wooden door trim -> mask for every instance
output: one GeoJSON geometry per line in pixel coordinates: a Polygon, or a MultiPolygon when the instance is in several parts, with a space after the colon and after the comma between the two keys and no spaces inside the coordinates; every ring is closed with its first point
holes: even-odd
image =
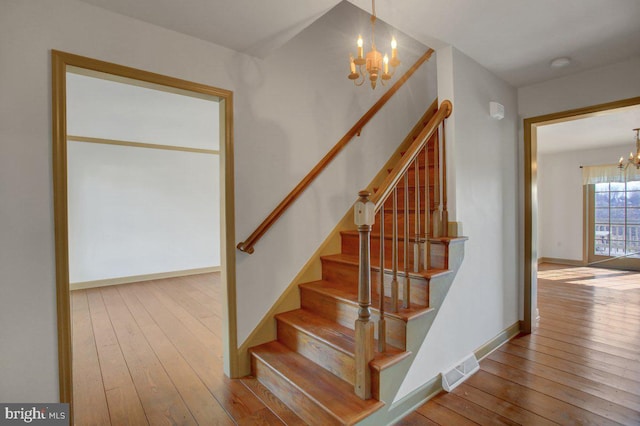
{"type": "Polygon", "coordinates": [[[537,149],[536,126],[564,121],[580,116],[636,105],[640,105],[640,97],[635,97],[576,109],[527,118],[523,120],[524,145],[524,283],[524,316],[522,326],[523,332],[530,333],[534,326],[537,306],[536,299],[537,286],[533,279],[533,274],[536,268],[537,260],[534,256],[537,252],[537,241],[533,238],[537,215],[537,198],[532,195],[536,193],[537,185],[537,149]]]}
{"type": "Polygon", "coordinates": [[[51,50],[52,70],[52,154],[54,207],[56,282],[58,341],[59,389],[61,402],[72,403],[73,395],[70,301],[69,285],[67,186],[66,71],[71,67],[137,80],[152,85],[164,86],[172,90],[181,90],[216,98],[220,105],[220,117],[221,161],[224,166],[224,171],[221,175],[221,217],[225,226],[221,227],[221,261],[225,295],[225,301],[224,354],[225,373],[231,377],[238,375],[235,264],[234,181],[233,138],[233,92],[227,90],[149,72],[59,51],[51,50]]]}

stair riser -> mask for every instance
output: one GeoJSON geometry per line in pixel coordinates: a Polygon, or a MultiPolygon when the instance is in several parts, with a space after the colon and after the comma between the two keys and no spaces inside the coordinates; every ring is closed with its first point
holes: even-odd
{"type": "MultiPolygon", "coordinates": [[[[431,197],[429,197],[433,199],[435,192],[435,181],[431,178],[429,186],[431,197]]],[[[408,187],[410,191],[417,187],[415,184],[415,178],[410,178],[408,183],[408,187]]],[[[404,179],[400,179],[398,183],[398,194],[404,191],[404,179]]],[[[419,183],[420,190],[424,193],[425,182],[424,181],[424,176],[422,176],[419,183]]]]}
{"type": "MultiPolygon", "coordinates": [[[[300,288],[302,308],[306,309],[351,329],[354,329],[355,322],[358,317],[358,306],[326,295],[321,293],[309,290],[304,288],[300,288]]],[[[386,328],[387,342],[391,345],[404,350],[406,342],[405,338],[406,326],[405,322],[397,318],[386,317],[386,328]]],[[[377,324],[379,317],[377,310],[371,309],[372,313],[371,318],[375,325],[375,336],[378,337],[377,324]]]]}
{"type": "Polygon", "coordinates": [[[355,374],[355,365],[354,358],[348,354],[338,350],[313,336],[303,332],[287,323],[283,321],[277,321],[277,332],[278,340],[291,349],[299,353],[339,377],[351,384],[354,384],[355,374]]]}
{"type": "Polygon", "coordinates": [[[272,368],[253,355],[251,361],[253,375],[276,396],[306,422],[312,425],[340,425],[339,421],[329,414],[320,406],[297,387],[274,371],[272,368]]]}
{"type": "MultiPolygon", "coordinates": [[[[435,162],[433,161],[434,157],[433,146],[431,146],[431,141],[429,144],[429,161],[431,165],[435,162]]],[[[424,151],[422,151],[422,152],[418,154],[419,164],[423,168],[425,164],[424,157],[424,151]]],[[[403,153],[405,152],[401,153],[402,157],[404,157],[405,153],[403,153]]]]}
{"type": "MultiPolygon", "coordinates": [[[[345,234],[342,237],[342,253],[345,254],[358,256],[359,252],[359,235],[345,234]]],[[[380,237],[372,235],[370,239],[371,243],[371,261],[379,265],[380,237]]],[[[399,269],[403,269],[404,255],[404,240],[398,238],[398,265],[399,269]]],[[[388,263],[392,258],[392,240],[388,238],[385,238],[385,259],[388,263]]],[[[408,258],[410,261],[410,270],[413,270],[414,252],[415,243],[410,240],[408,247],[408,258]]]]}
{"type": "MultiPolygon", "coordinates": [[[[388,237],[392,235],[392,231],[393,217],[391,212],[385,212],[384,218],[385,230],[385,236],[388,237]]],[[[398,222],[398,236],[400,237],[404,235],[404,212],[399,211],[397,216],[398,222]]],[[[409,236],[413,239],[415,232],[415,214],[412,210],[409,215],[409,236]]],[[[372,228],[373,233],[379,233],[380,225],[379,214],[377,214],[375,218],[375,222],[372,228]]],[[[421,208],[420,221],[420,229],[422,234],[424,229],[425,219],[425,212],[421,208]]]]}
{"type": "MultiPolygon", "coordinates": [[[[398,211],[404,211],[404,191],[401,187],[401,190],[398,190],[397,196],[398,200],[398,211]]],[[[408,193],[409,191],[408,201],[409,199],[409,209],[413,209],[415,206],[415,188],[410,187],[408,193]]],[[[392,212],[393,202],[393,195],[391,194],[385,203],[385,214],[388,212],[392,212]]],[[[420,202],[421,210],[424,210],[425,200],[425,193],[424,188],[421,184],[420,197],[420,202]]],[[[430,199],[433,201],[434,192],[430,192],[430,199]]]]}
{"type": "MultiPolygon", "coordinates": [[[[419,170],[420,187],[423,187],[425,182],[425,167],[421,164],[418,170],[419,170]]],[[[431,164],[429,168],[429,172],[430,184],[433,184],[435,181],[436,172],[434,166],[431,164]]],[[[409,176],[410,183],[415,181],[415,169],[414,165],[411,165],[407,172],[409,176]]],[[[401,179],[402,182],[405,179],[401,179]]]]}
{"type": "MultiPolygon", "coordinates": [[[[323,280],[344,283],[351,283],[356,286],[359,278],[358,266],[334,261],[327,259],[323,259],[323,280]]],[[[427,292],[428,283],[425,279],[413,278],[410,279],[411,287],[411,302],[423,305],[428,307],[428,290],[427,292]]],[[[378,293],[380,278],[379,270],[373,270],[371,274],[371,280],[372,292],[378,293]]],[[[391,288],[392,274],[390,270],[385,270],[385,294],[388,298],[391,294],[391,288]]],[[[403,291],[405,279],[399,271],[397,278],[398,282],[400,301],[403,297],[403,291]]]]}

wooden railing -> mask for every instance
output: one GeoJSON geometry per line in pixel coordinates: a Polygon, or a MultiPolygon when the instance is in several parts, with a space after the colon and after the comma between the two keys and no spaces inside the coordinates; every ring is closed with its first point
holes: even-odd
{"type": "Polygon", "coordinates": [[[237,248],[242,251],[250,254],[254,252],[254,246],[257,242],[288,208],[328,165],[347,144],[357,135],[359,136],[363,128],[371,119],[402,86],[420,66],[430,58],[433,53],[433,49],[429,49],[425,54],[418,59],[415,63],[357,122],[297,185],[278,205],[253,232],[246,240],[238,243],[237,248]]]}
{"type": "Polygon", "coordinates": [[[447,236],[448,215],[447,211],[446,158],[446,142],[443,122],[452,113],[452,103],[446,99],[373,196],[368,191],[361,191],[355,206],[355,221],[359,231],[360,239],[358,298],[359,316],[355,324],[356,348],[356,374],[355,393],[365,400],[371,396],[371,381],[369,365],[374,353],[374,325],[370,318],[371,294],[371,249],[370,236],[377,214],[379,218],[379,239],[380,243],[379,260],[379,299],[378,352],[385,352],[386,346],[385,299],[385,209],[391,209],[391,258],[390,310],[397,313],[400,305],[399,296],[398,265],[399,261],[398,210],[399,190],[403,191],[403,270],[402,274],[403,281],[402,308],[409,309],[411,302],[411,283],[410,272],[418,272],[429,268],[429,238],[447,236]],[[413,171],[413,197],[410,201],[410,172],[413,171]],[[409,256],[411,239],[413,239],[413,262],[409,256]],[[413,223],[409,218],[413,206],[413,223]],[[421,199],[425,201],[421,214],[421,199]],[[431,168],[430,155],[434,161],[431,168]],[[421,158],[424,166],[421,173],[421,158]],[[413,224],[413,235],[410,228],[413,224]]]}

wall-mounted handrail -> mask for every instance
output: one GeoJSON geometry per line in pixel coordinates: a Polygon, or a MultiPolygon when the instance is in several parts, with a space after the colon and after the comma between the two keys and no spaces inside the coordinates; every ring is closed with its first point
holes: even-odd
{"type": "Polygon", "coordinates": [[[409,70],[394,84],[389,89],[356,123],[317,164],[278,205],[265,219],[245,241],[238,243],[237,248],[242,251],[250,254],[254,252],[254,246],[257,242],[288,208],[328,165],[347,144],[357,135],[359,135],[362,129],[371,119],[402,86],[420,66],[430,58],[433,53],[433,49],[429,49],[425,54],[421,56],[409,70]]]}
{"type": "Polygon", "coordinates": [[[444,130],[444,121],[452,112],[451,101],[445,100],[381,185],[375,195],[371,196],[369,192],[361,191],[359,199],[355,206],[355,218],[358,225],[360,243],[359,262],[360,268],[358,291],[359,316],[355,323],[356,337],[356,348],[355,355],[356,371],[354,387],[357,395],[364,399],[370,396],[370,384],[369,365],[374,345],[374,336],[370,331],[373,327],[370,313],[371,293],[371,232],[377,214],[380,220],[379,229],[379,277],[378,350],[383,353],[386,347],[385,292],[385,208],[389,208],[387,201],[392,200],[391,272],[390,291],[391,312],[398,312],[398,274],[399,238],[397,230],[400,221],[398,217],[398,187],[403,181],[404,185],[403,229],[404,233],[403,244],[404,254],[403,299],[402,308],[407,309],[411,307],[411,277],[409,271],[409,236],[410,214],[414,215],[413,224],[415,233],[413,237],[414,252],[413,267],[414,272],[429,268],[429,238],[434,236],[437,229],[435,223],[443,223],[442,235],[447,236],[445,143],[444,130]],[[430,168],[428,144],[430,140],[434,140],[433,154],[435,190],[433,207],[430,198],[430,168]],[[409,171],[413,166],[413,214],[409,208],[409,171]],[[424,208],[425,224],[423,234],[421,230],[421,191],[424,191],[424,208]],[[420,183],[421,173],[420,156],[424,152],[424,186],[420,183]],[[429,217],[432,213],[440,215],[437,221],[430,222],[429,217]],[[365,219],[369,221],[364,225],[358,224],[365,219]],[[437,194],[444,199],[435,201],[437,194]],[[436,175],[443,173],[441,179],[436,175]],[[443,155],[440,160],[440,148],[443,155]]]}

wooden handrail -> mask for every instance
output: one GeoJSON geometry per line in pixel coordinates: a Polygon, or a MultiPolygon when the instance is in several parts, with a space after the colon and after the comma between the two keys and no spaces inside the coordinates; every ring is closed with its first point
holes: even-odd
{"type": "Polygon", "coordinates": [[[313,181],[328,165],[337,155],[356,135],[360,135],[361,130],[371,119],[401,87],[421,65],[429,59],[433,53],[433,49],[429,49],[425,54],[421,56],[411,68],[392,86],[389,89],[358,121],[296,186],[278,205],[245,241],[238,243],[237,248],[242,251],[250,254],[254,252],[254,245],[313,181]]]}
{"type": "Polygon", "coordinates": [[[443,101],[435,115],[432,117],[402,158],[382,183],[379,190],[371,197],[370,201],[374,203],[376,212],[381,208],[384,202],[392,192],[412,163],[420,151],[437,130],[439,125],[447,118],[449,117],[452,111],[452,105],[449,100],[443,101]]]}

